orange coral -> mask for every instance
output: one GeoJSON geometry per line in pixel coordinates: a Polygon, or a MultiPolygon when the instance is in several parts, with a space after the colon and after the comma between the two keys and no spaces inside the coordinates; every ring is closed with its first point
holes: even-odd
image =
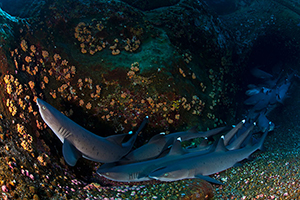
{"type": "Polygon", "coordinates": [[[59,54],[55,54],[53,57],[56,63],[58,60],[61,60],[61,58],[59,54]]]}
{"type": "Polygon", "coordinates": [[[48,84],[49,80],[47,76],[43,76],[45,77],[43,79],[46,84],[48,84]]]}
{"type": "Polygon", "coordinates": [[[84,101],[82,100],[80,100],[79,103],[80,106],[83,106],[84,105],[84,101]]]}
{"type": "Polygon", "coordinates": [[[52,98],[56,99],[57,95],[56,97],[56,91],[54,89],[54,91],[49,93],[52,97],[52,98]]]}
{"type": "Polygon", "coordinates": [[[118,49],[114,50],[112,50],[112,55],[116,55],[120,54],[120,50],[118,49]]]}
{"type": "Polygon", "coordinates": [[[29,81],[28,83],[31,89],[34,89],[35,83],[33,81],[29,81]]]}
{"type": "Polygon", "coordinates": [[[43,49],[42,54],[43,58],[48,58],[49,54],[48,51],[44,50],[43,49]]]}
{"type": "Polygon", "coordinates": [[[196,79],[196,76],[194,72],[192,75],[192,79],[196,79]]]}
{"type": "Polygon", "coordinates": [[[88,102],[86,106],[87,109],[91,109],[92,106],[90,102],[88,102]]]}
{"type": "Polygon", "coordinates": [[[134,77],[133,76],[135,75],[135,72],[133,71],[129,71],[127,74],[127,75],[130,79],[134,77]]]}
{"type": "Polygon", "coordinates": [[[68,65],[68,61],[64,59],[61,64],[67,66],[68,65]]]}
{"type": "Polygon", "coordinates": [[[25,59],[26,62],[28,63],[32,62],[32,58],[30,56],[26,56],[25,59]]]}
{"type": "Polygon", "coordinates": [[[22,40],[20,45],[22,50],[25,52],[26,52],[28,48],[27,43],[25,40],[22,40]]]}
{"type": "Polygon", "coordinates": [[[71,66],[71,73],[74,74],[76,73],[76,70],[75,66],[71,66]]]}
{"type": "Polygon", "coordinates": [[[140,40],[133,40],[135,39],[129,40],[131,39],[127,38],[127,43],[126,41],[127,45],[125,46],[125,50],[130,52],[134,52],[135,51],[139,48],[140,44],[140,40]]]}
{"type": "Polygon", "coordinates": [[[31,44],[30,49],[35,55],[36,51],[36,47],[33,45],[32,46],[31,44]]]}
{"type": "Polygon", "coordinates": [[[81,53],[85,54],[86,52],[87,54],[87,50],[83,48],[81,49],[81,53]]]}

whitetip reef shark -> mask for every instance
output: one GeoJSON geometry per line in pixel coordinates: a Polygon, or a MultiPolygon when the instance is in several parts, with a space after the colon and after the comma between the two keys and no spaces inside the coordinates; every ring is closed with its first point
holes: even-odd
{"type": "Polygon", "coordinates": [[[191,139],[203,137],[202,138],[213,136],[221,132],[227,128],[226,126],[217,128],[203,132],[196,131],[197,127],[196,126],[186,131],[172,133],[167,135],[163,134],[159,134],[152,137],[148,143],[132,151],[127,155],[120,161],[122,164],[125,163],[139,162],[155,158],[157,158],[162,152],[170,147],[179,136],[183,142],[191,139]]]}
{"type": "Polygon", "coordinates": [[[36,102],[39,108],[39,112],[42,118],[45,122],[51,129],[61,141],[63,144],[62,150],[64,158],[67,164],[74,167],[80,156],[90,160],[98,162],[107,163],[115,162],[119,160],[129,152],[132,148],[138,134],[147,122],[148,117],[144,120],[142,124],[136,133],[126,142],[122,144],[124,137],[129,134],[124,134],[114,135],[106,137],[102,137],[94,134],[76,123],[64,115],[59,111],[49,104],[42,100],[38,98],[36,102]]]}
{"type": "Polygon", "coordinates": [[[223,137],[219,140],[218,144],[214,152],[197,157],[190,157],[185,159],[181,159],[171,165],[166,166],[154,171],[148,175],[151,178],[162,181],[175,181],[185,179],[194,178],[198,178],[206,180],[210,182],[219,184],[221,183],[207,176],[224,170],[232,167],[239,162],[249,157],[253,153],[257,150],[263,148],[263,143],[267,135],[268,131],[266,131],[261,138],[260,141],[253,145],[249,144],[245,147],[238,149],[230,151],[225,147],[223,137]]]}
{"type": "MultiPolygon", "coordinates": [[[[203,148],[195,148],[191,151],[182,148],[180,143],[177,138],[172,146],[171,150],[166,156],[141,162],[131,163],[127,164],[119,163],[111,163],[102,165],[97,171],[99,175],[111,180],[115,181],[124,182],[135,182],[146,181],[154,179],[148,175],[152,172],[162,168],[172,166],[178,162],[183,162],[187,165],[190,163],[184,162],[186,159],[191,158],[196,160],[201,159],[203,155],[214,155],[214,150],[221,147],[217,147],[217,141],[213,144],[203,148]]],[[[244,124],[244,120],[226,134],[230,135],[228,138],[232,137],[239,129],[244,124]]],[[[245,139],[244,134],[248,135],[253,127],[245,129],[245,132],[235,140],[242,141],[245,139]]],[[[217,184],[222,184],[222,183],[206,176],[205,180],[217,184]]],[[[223,162],[223,158],[219,158],[219,160],[213,160],[216,164],[222,160],[223,162]]],[[[234,146],[239,149],[239,145],[234,146]]],[[[232,145],[232,150],[234,147],[232,145]]],[[[223,145],[224,147],[224,140],[223,145]]]]}
{"type": "Polygon", "coordinates": [[[133,182],[148,181],[153,179],[148,176],[148,174],[162,166],[171,164],[178,159],[182,160],[183,156],[198,156],[204,153],[207,153],[207,151],[202,151],[191,153],[186,153],[181,147],[179,140],[176,140],[173,145],[170,151],[166,156],[141,162],[133,163],[122,165],[116,165],[114,166],[110,164],[106,164],[98,168],[97,172],[99,175],[111,180],[121,182],[133,182]]]}

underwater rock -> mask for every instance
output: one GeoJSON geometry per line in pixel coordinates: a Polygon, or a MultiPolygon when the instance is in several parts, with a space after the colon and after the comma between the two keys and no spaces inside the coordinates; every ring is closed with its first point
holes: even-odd
{"type": "Polygon", "coordinates": [[[176,4],[181,1],[179,0],[168,0],[164,1],[156,0],[149,1],[151,0],[138,0],[133,2],[129,0],[121,0],[124,2],[128,3],[130,5],[143,11],[147,11],[163,7],[166,7],[171,6],[176,4]]]}
{"type": "MultiPolygon", "coordinates": [[[[163,2],[156,2],[145,12],[120,1],[86,1],[82,0],[60,1],[56,0],[49,2],[38,1],[15,12],[16,17],[9,15],[5,9],[0,12],[1,22],[0,76],[0,96],[2,100],[0,104],[1,184],[3,188],[3,198],[38,199],[87,198],[91,196],[98,198],[112,197],[123,198],[147,198],[172,195],[182,199],[213,198],[212,186],[205,182],[182,181],[168,184],[156,182],[137,185],[122,185],[99,178],[96,171],[100,164],[89,161],[80,160],[77,167],[68,167],[61,154],[61,143],[52,133],[40,117],[35,102],[37,98],[45,99],[77,123],[95,133],[104,136],[133,131],[147,114],[150,118],[150,123],[137,140],[137,146],[144,144],[154,135],[162,131],[168,132],[176,130],[184,131],[199,123],[200,130],[216,127],[236,120],[235,111],[236,96],[240,88],[236,83],[243,73],[247,59],[258,37],[279,30],[282,37],[292,38],[293,34],[289,31],[293,24],[286,24],[286,17],[280,18],[280,12],[275,16],[258,16],[256,26],[250,26],[246,16],[239,18],[242,14],[237,11],[231,16],[218,16],[200,1],[169,1],[166,7],[161,7],[163,2]],[[89,189],[89,185],[97,185],[89,189]]],[[[298,42],[283,43],[290,52],[298,42]]],[[[291,18],[297,19],[290,13],[291,18]]]]}

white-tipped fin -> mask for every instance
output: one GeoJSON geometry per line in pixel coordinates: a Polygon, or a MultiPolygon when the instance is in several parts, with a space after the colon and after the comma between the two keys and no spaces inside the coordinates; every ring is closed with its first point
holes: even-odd
{"type": "Polygon", "coordinates": [[[215,149],[215,152],[225,152],[229,150],[225,147],[224,142],[224,136],[222,135],[219,140],[217,145],[215,149]]]}
{"type": "Polygon", "coordinates": [[[182,155],[186,153],[183,149],[182,149],[180,140],[176,139],[178,140],[175,140],[169,153],[168,156],[173,155],[182,155]]]}

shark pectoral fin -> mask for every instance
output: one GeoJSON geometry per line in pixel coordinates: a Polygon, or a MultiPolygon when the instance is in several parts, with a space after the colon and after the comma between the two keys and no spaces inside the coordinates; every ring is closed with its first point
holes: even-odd
{"type": "Polygon", "coordinates": [[[64,158],[67,164],[71,166],[75,166],[75,165],[77,161],[82,155],[76,148],[76,147],[67,140],[64,140],[63,147],[62,151],[63,153],[64,158]]]}
{"type": "Polygon", "coordinates": [[[221,185],[225,185],[223,183],[212,178],[208,176],[199,175],[195,175],[195,178],[203,179],[204,180],[211,183],[221,185]]]}

